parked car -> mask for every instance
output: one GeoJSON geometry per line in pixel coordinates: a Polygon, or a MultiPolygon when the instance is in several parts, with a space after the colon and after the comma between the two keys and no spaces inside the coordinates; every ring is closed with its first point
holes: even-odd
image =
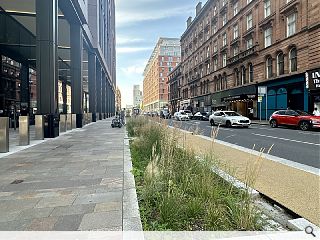
{"type": "Polygon", "coordinates": [[[193,119],[193,115],[191,111],[189,110],[180,110],[180,112],[183,112],[187,114],[189,118],[189,119],[193,119]]]}
{"type": "Polygon", "coordinates": [[[274,128],[278,127],[280,125],[292,126],[297,127],[304,131],[308,130],[312,128],[320,128],[320,116],[315,116],[312,114],[299,110],[281,110],[274,112],[270,117],[269,122],[271,127],[274,128]]]}
{"type": "Polygon", "coordinates": [[[160,117],[166,119],[172,118],[171,117],[171,115],[168,109],[164,109],[160,111],[160,117]]]}
{"type": "Polygon", "coordinates": [[[210,116],[208,112],[204,112],[200,113],[202,112],[198,112],[193,115],[193,119],[198,120],[208,121],[209,120],[209,116],[210,116]]]}
{"type": "Polygon", "coordinates": [[[217,125],[223,125],[227,127],[238,126],[244,127],[247,128],[250,126],[251,122],[252,121],[248,118],[243,116],[236,112],[232,111],[216,111],[209,117],[209,121],[212,126],[217,125]]]}
{"type": "Polygon", "coordinates": [[[183,121],[183,120],[185,121],[190,120],[189,116],[183,111],[178,111],[180,112],[176,112],[174,115],[174,119],[179,121],[183,121]]]}

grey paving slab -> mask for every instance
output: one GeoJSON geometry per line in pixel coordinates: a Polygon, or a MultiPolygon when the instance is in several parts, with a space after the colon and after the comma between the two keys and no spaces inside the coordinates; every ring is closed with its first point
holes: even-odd
{"type": "Polygon", "coordinates": [[[41,218],[45,218],[49,217],[52,212],[55,209],[53,208],[31,208],[33,209],[28,209],[23,211],[17,216],[16,220],[21,219],[30,219],[41,218]]]}
{"type": "Polygon", "coordinates": [[[94,211],[96,205],[94,204],[85,204],[81,205],[76,205],[61,207],[57,207],[52,211],[51,216],[60,216],[77,215],[91,213],[94,211]]]}
{"type": "Polygon", "coordinates": [[[50,217],[46,218],[37,218],[32,220],[31,223],[25,230],[30,231],[52,231],[54,227],[58,220],[58,217],[50,217]]]}
{"type": "MultiPolygon", "coordinates": [[[[134,191],[134,180],[130,172],[131,164],[131,159],[124,160],[124,156],[130,157],[130,152],[128,148],[128,144],[124,145],[125,128],[115,130],[110,127],[110,120],[103,120],[93,124],[87,125],[82,129],[73,130],[57,138],[38,142],[33,146],[24,149],[18,148],[17,152],[6,155],[0,155],[0,230],[17,231],[28,230],[41,231],[64,230],[68,231],[75,230],[118,231],[123,229],[124,220],[123,216],[127,217],[124,224],[134,226],[138,212],[134,191]],[[18,184],[10,184],[15,180],[24,180],[18,184]]],[[[17,133],[12,131],[11,143],[18,142],[17,133]]]]}
{"type": "Polygon", "coordinates": [[[113,211],[109,212],[101,212],[88,214],[84,215],[84,216],[80,225],[79,230],[90,230],[107,228],[114,227],[118,227],[122,226],[122,212],[120,211],[113,211]]]}
{"type": "Polygon", "coordinates": [[[39,201],[35,207],[36,208],[44,208],[53,207],[68,206],[72,205],[76,198],[76,196],[72,195],[68,196],[63,196],[55,197],[43,198],[39,201]]]}
{"type": "Polygon", "coordinates": [[[54,231],[77,231],[79,227],[83,217],[83,215],[69,215],[67,216],[63,216],[58,219],[53,228],[54,231]]]}

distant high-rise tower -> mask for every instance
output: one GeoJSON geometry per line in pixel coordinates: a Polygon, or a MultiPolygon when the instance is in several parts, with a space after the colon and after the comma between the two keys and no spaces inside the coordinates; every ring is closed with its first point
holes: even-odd
{"type": "Polygon", "coordinates": [[[142,93],[140,89],[140,85],[134,85],[133,88],[133,106],[136,107],[140,107],[142,100],[142,93]]]}

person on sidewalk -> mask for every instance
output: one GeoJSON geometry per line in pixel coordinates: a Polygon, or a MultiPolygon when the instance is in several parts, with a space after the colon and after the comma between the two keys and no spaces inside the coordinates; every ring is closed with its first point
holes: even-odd
{"type": "Polygon", "coordinates": [[[313,115],[316,116],[320,116],[320,111],[316,108],[314,108],[313,115]]]}

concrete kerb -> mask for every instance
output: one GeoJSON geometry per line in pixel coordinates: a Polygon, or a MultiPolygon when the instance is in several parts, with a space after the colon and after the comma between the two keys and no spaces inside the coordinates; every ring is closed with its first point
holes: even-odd
{"type": "Polygon", "coordinates": [[[137,196],[134,177],[132,173],[132,162],[129,141],[131,138],[128,137],[128,134],[126,130],[124,141],[124,157],[123,155],[124,163],[124,177],[123,175],[124,180],[123,189],[123,231],[143,231],[141,222],[140,213],[137,196]]]}

